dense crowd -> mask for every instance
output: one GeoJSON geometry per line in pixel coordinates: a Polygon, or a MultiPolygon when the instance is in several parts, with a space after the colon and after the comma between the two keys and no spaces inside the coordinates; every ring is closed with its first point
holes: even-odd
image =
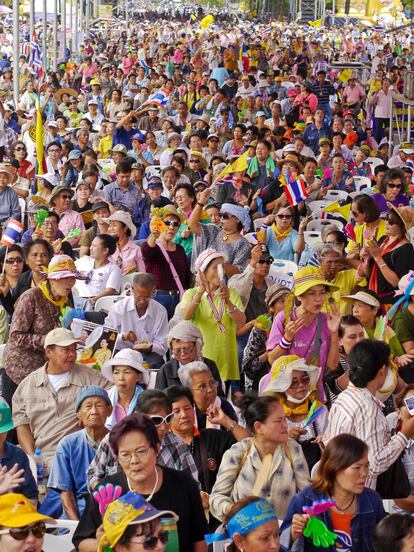
{"type": "Polygon", "coordinates": [[[47,527],[65,519],[74,526],[73,544],[78,551],[261,552],[297,551],[408,552],[414,550],[414,253],[414,151],[410,129],[396,129],[392,113],[404,113],[403,94],[414,70],[414,35],[405,29],[389,34],[343,22],[337,27],[192,16],[187,18],[153,13],[131,19],[129,27],[105,25],[85,38],[77,51],[67,50],[58,70],[40,74],[30,55],[20,57],[19,100],[14,102],[9,31],[0,27],[0,220],[3,236],[0,252],[0,341],[2,349],[0,427],[0,552],[41,552],[47,527]]]}

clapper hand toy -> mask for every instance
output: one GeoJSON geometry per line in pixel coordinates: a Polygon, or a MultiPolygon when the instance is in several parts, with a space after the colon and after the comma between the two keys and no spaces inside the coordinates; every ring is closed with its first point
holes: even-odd
{"type": "Polygon", "coordinates": [[[112,483],[108,483],[105,485],[100,485],[97,490],[93,492],[94,499],[98,502],[99,506],[99,510],[102,518],[108,505],[115,500],[119,498],[122,494],[122,488],[118,485],[114,486],[112,483]]]}
{"type": "Polygon", "coordinates": [[[311,506],[304,506],[303,510],[308,521],[303,534],[306,538],[311,538],[314,546],[318,547],[327,548],[333,544],[337,538],[336,534],[328,529],[325,523],[316,517],[318,515],[336,505],[335,501],[330,499],[326,499],[319,501],[314,501],[311,506]]]}

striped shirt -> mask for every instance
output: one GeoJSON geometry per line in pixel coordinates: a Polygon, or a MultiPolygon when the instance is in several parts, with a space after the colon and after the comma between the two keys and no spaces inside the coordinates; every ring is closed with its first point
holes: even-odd
{"type": "Polygon", "coordinates": [[[325,443],[337,435],[345,433],[354,435],[363,441],[368,445],[369,463],[369,474],[366,486],[375,490],[377,476],[385,471],[396,461],[407,445],[408,439],[400,432],[391,437],[391,433],[382,409],[384,405],[366,388],[358,388],[350,382],[348,388],[339,395],[331,408],[327,429],[324,438],[325,443]]]}
{"type": "Polygon", "coordinates": [[[326,80],[320,85],[319,81],[314,84],[312,89],[313,93],[317,96],[318,100],[318,107],[329,104],[330,96],[335,95],[336,91],[334,87],[331,82],[326,80]]]}

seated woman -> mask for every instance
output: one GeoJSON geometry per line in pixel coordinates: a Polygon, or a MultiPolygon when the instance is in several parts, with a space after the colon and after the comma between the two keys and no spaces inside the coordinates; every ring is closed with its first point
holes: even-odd
{"type": "Polygon", "coordinates": [[[171,359],[161,366],[157,373],[155,387],[157,389],[163,390],[172,385],[180,385],[178,374],[179,367],[195,361],[203,361],[208,367],[213,377],[219,384],[217,389],[220,396],[224,396],[224,390],[221,378],[215,362],[207,358],[203,357],[202,352],[204,341],[200,330],[193,324],[183,319],[172,327],[168,335],[168,343],[171,359]]]}
{"type": "Polygon", "coordinates": [[[23,495],[18,493],[8,493],[0,496],[0,552],[18,552],[29,550],[32,552],[42,552],[46,527],[44,522],[55,523],[51,518],[42,514],[38,513],[35,507],[30,500],[23,495]]]}
{"type": "Polygon", "coordinates": [[[239,402],[240,409],[253,438],[244,440],[235,444],[224,454],[210,498],[210,511],[218,519],[223,522],[234,503],[246,496],[253,495],[269,498],[279,519],[285,516],[291,498],[308,484],[309,472],[302,449],[297,442],[288,438],[288,424],[282,407],[274,397],[256,397],[245,395],[239,402]],[[277,478],[272,475],[277,469],[277,478]]]}
{"type": "Polygon", "coordinates": [[[372,543],[374,552],[410,552],[414,545],[414,517],[410,514],[396,513],[388,516],[381,520],[374,530],[372,539],[372,543]]]}
{"type": "Polygon", "coordinates": [[[108,431],[105,426],[105,421],[112,411],[111,402],[107,393],[103,388],[93,385],[84,387],[79,391],[75,406],[75,410],[82,429],[64,437],[58,444],[51,468],[47,485],[50,490],[41,506],[40,511],[55,518],[63,516],[68,519],[78,520],[84,509],[87,495],[87,486],[86,471],[95,455],[100,443],[108,431]]]}
{"type": "Polygon", "coordinates": [[[316,389],[322,368],[306,364],[305,360],[295,355],[288,355],[280,358],[274,362],[268,375],[264,376],[259,385],[259,391],[261,395],[266,395],[276,397],[282,406],[287,418],[290,438],[298,441],[301,446],[310,470],[320,460],[321,452],[320,443],[328,422],[328,410],[316,399],[316,389]],[[304,424],[310,410],[319,407],[323,408],[315,421],[310,424],[304,424]]]}
{"type": "Polygon", "coordinates": [[[311,480],[311,485],[300,491],[290,502],[288,511],[281,528],[281,543],[287,546],[294,546],[295,550],[306,552],[314,552],[319,551],[320,547],[314,545],[311,537],[305,537],[303,533],[308,522],[308,518],[303,514],[303,507],[312,505],[314,501],[333,499],[337,503],[332,508],[314,517],[326,524],[328,532],[327,537],[335,544],[333,548],[337,550],[341,548],[351,550],[358,543],[356,550],[367,551],[372,550],[371,537],[372,532],[378,522],[386,516],[383,506],[381,497],[374,491],[365,487],[369,466],[367,445],[357,437],[347,434],[341,434],[330,440],[323,453],[315,478],[311,480]]]}
{"type": "Polygon", "coordinates": [[[226,540],[232,541],[226,548],[226,552],[287,552],[286,548],[280,545],[279,530],[278,520],[271,503],[264,499],[254,496],[247,496],[237,501],[230,509],[225,519],[222,532],[206,535],[206,542],[209,544],[226,540]]]}
{"type": "Polygon", "coordinates": [[[110,261],[110,257],[116,252],[116,243],[113,237],[107,234],[99,234],[93,239],[90,250],[90,255],[85,255],[75,261],[75,265],[80,272],[85,272],[88,276],[88,280],[82,282],[78,281],[75,285],[75,289],[78,295],[75,299],[75,305],[81,306],[87,310],[93,310],[96,302],[101,297],[120,294],[122,275],[120,267],[110,261]]]}
{"type": "Polygon", "coordinates": [[[178,518],[174,512],[165,510],[157,510],[139,494],[130,491],[108,504],[102,522],[103,535],[100,542],[100,547],[109,546],[113,552],[141,552],[149,550],[164,551],[166,546],[172,539],[176,540],[175,529],[178,518]],[[116,518],[116,526],[113,525],[116,518]],[[166,530],[166,524],[170,529],[166,530]]]}
{"type": "Polygon", "coordinates": [[[245,429],[238,425],[238,418],[231,404],[226,399],[217,397],[217,392],[218,382],[214,379],[210,370],[207,365],[200,361],[196,361],[187,364],[179,368],[178,372],[178,376],[182,385],[187,388],[192,390],[195,403],[195,409],[196,415],[195,424],[198,429],[210,428],[223,430],[232,432],[235,438],[239,440],[250,435],[245,429]]]}
{"type": "Polygon", "coordinates": [[[371,196],[380,211],[380,217],[385,220],[390,208],[387,203],[391,203],[394,207],[409,206],[409,199],[405,193],[405,176],[403,171],[397,168],[393,168],[386,171],[380,184],[376,184],[379,192],[371,196]]]}
{"type": "MultiPolygon", "coordinates": [[[[0,251],[0,262],[2,271],[0,277],[0,290],[2,297],[6,298],[9,293],[13,304],[15,300],[15,293],[18,281],[24,269],[25,265],[22,248],[19,245],[15,244],[9,248],[3,246],[0,251]]],[[[6,308],[7,303],[3,303],[6,308]]]]}
{"type": "Polygon", "coordinates": [[[141,248],[133,242],[137,231],[129,213],[124,211],[116,211],[107,218],[103,218],[102,221],[109,224],[108,233],[117,240],[117,245],[116,252],[111,256],[110,260],[116,264],[121,268],[123,276],[133,272],[145,272],[145,266],[142,255],[141,248]]]}
{"type": "Polygon", "coordinates": [[[299,232],[293,228],[293,221],[294,213],[293,209],[283,198],[274,209],[275,214],[268,215],[263,222],[260,233],[261,239],[261,243],[268,245],[270,255],[275,259],[294,260],[295,254],[300,254],[304,249],[305,244],[304,239],[304,230],[306,229],[307,219],[303,219],[299,227],[299,232]]]}
{"type": "MultiPolygon", "coordinates": [[[[116,474],[104,478],[100,483],[105,486],[108,482],[120,486],[125,493],[129,490],[143,495],[155,507],[172,511],[179,517],[177,524],[179,543],[179,549],[187,552],[203,552],[207,549],[203,546],[204,535],[208,530],[197,483],[187,474],[161,466],[157,463],[160,450],[160,441],[154,424],[147,416],[140,414],[133,414],[123,419],[110,433],[109,444],[118,461],[120,469],[116,474]]],[[[98,546],[99,532],[97,532],[102,523],[98,502],[89,494],[84,512],[75,531],[73,542],[79,552],[95,552],[98,546]]]]}
{"type": "Polygon", "coordinates": [[[135,411],[136,406],[139,395],[144,391],[149,383],[149,371],[144,365],[144,360],[140,352],[130,349],[123,349],[115,354],[113,358],[109,360],[102,366],[101,373],[110,381],[115,385],[108,391],[112,406],[112,413],[106,422],[106,427],[110,430],[125,417],[135,411]]]}

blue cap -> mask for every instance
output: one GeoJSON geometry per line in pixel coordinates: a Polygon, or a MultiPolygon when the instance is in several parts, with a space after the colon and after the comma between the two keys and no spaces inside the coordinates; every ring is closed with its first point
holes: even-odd
{"type": "Polygon", "coordinates": [[[86,386],[82,388],[79,392],[76,400],[76,404],[75,408],[76,412],[78,412],[84,400],[91,397],[99,397],[105,400],[108,405],[112,405],[110,399],[106,390],[101,387],[93,385],[89,385],[91,386],[86,386]]]}
{"type": "Polygon", "coordinates": [[[144,142],[145,142],[146,139],[144,134],[140,132],[137,132],[132,136],[131,140],[138,140],[144,142]]]}

